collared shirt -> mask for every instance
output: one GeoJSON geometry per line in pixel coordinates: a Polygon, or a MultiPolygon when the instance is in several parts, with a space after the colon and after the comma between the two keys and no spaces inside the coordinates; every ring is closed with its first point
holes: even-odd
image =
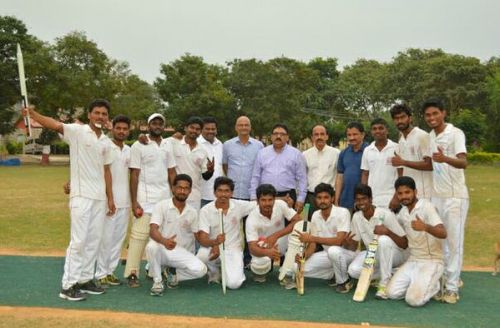
{"type": "Polygon", "coordinates": [[[227,164],[227,176],[234,181],[235,187],[233,194],[233,198],[246,199],[250,199],[250,183],[254,164],[258,151],[264,147],[262,143],[254,138],[250,138],[246,144],[242,144],[238,136],[225,142],[223,146],[223,164],[227,164]]]}
{"type": "Polygon", "coordinates": [[[411,226],[411,222],[415,220],[417,216],[425,223],[433,227],[443,223],[432,203],[425,199],[419,199],[413,210],[410,213],[405,205],[398,214],[398,221],[406,232],[408,242],[408,246],[410,254],[409,260],[427,259],[442,262],[443,258],[443,240],[439,239],[424,231],[416,231],[411,226]]]}
{"type": "Polygon", "coordinates": [[[296,212],[294,209],[288,207],[287,203],[282,200],[276,199],[273,208],[271,218],[268,218],[261,214],[258,206],[251,211],[246,220],[246,234],[247,242],[258,241],[260,237],[267,237],[278,231],[283,230],[285,226],[283,218],[285,218],[289,221],[295,216],[296,212]]]}
{"type": "Polygon", "coordinates": [[[374,238],[374,230],[376,225],[383,225],[400,237],[406,236],[405,232],[398,222],[394,214],[389,209],[376,206],[373,217],[368,221],[364,216],[362,211],[358,211],[354,213],[351,224],[351,230],[354,235],[353,240],[358,241],[362,240],[363,244],[367,247],[374,238]]]}
{"type": "MultiPolygon", "coordinates": [[[[324,238],[334,238],[337,236],[337,232],[350,232],[350,213],[347,209],[333,205],[329,217],[325,220],[323,217],[320,210],[315,211],[311,219],[311,233],[316,236],[324,238]]],[[[325,245],[321,245],[325,251],[332,246],[325,245]]]]}
{"type": "Polygon", "coordinates": [[[326,183],[332,185],[334,188],[337,169],[337,163],[340,152],[339,150],[326,144],[321,151],[315,146],[314,146],[303,152],[306,162],[307,169],[308,191],[310,192],[314,192],[314,188],[321,183],[326,183]]]}
{"type": "Polygon", "coordinates": [[[380,152],[373,141],[364,151],[361,164],[361,169],[369,172],[368,185],[372,188],[373,200],[374,205],[382,207],[388,207],[391,200],[395,194],[394,184],[398,176],[397,168],[392,165],[391,159],[398,150],[398,144],[391,140],[387,140],[387,144],[380,152]]]}
{"type": "MultiPolygon", "coordinates": [[[[459,198],[468,199],[469,197],[465,181],[464,169],[456,168],[446,163],[438,163],[433,161],[433,191],[432,196],[444,198],[459,198]]],[[[444,155],[455,159],[459,153],[467,153],[465,138],[463,131],[455,127],[451,123],[447,123],[443,132],[436,136],[434,129],[430,133],[430,147],[432,153],[438,151],[438,145],[443,151],[444,155]]]]}
{"type": "Polygon", "coordinates": [[[368,145],[364,142],[358,151],[354,151],[351,145],[350,145],[340,153],[337,165],[337,173],[343,175],[343,184],[339,202],[341,207],[352,209],[354,206],[354,194],[355,186],[361,182],[361,161],[364,150],[368,145]]]}
{"type": "MultiPolygon", "coordinates": [[[[242,229],[240,229],[242,223],[243,217],[247,216],[257,205],[257,202],[251,201],[253,202],[230,199],[229,208],[226,215],[223,216],[223,221],[225,237],[225,249],[242,250],[242,243],[241,243],[243,236],[241,235],[242,229]]],[[[221,233],[220,220],[220,215],[214,201],[206,205],[200,210],[199,219],[199,231],[203,231],[207,233],[210,239],[214,239],[221,233]]]]}
{"type": "Polygon", "coordinates": [[[200,209],[202,180],[202,173],[207,171],[207,167],[208,155],[205,149],[197,143],[192,150],[190,146],[185,140],[185,136],[183,139],[179,140],[172,138],[168,140],[173,150],[176,164],[177,164],[176,169],[177,174],[186,174],[190,176],[192,180],[192,189],[187,201],[192,207],[198,210],[200,209]]]}
{"type": "Polygon", "coordinates": [[[152,213],[155,204],[159,201],[171,197],[171,193],[168,178],[168,168],[172,168],[176,166],[174,155],[168,145],[163,138],[159,146],[158,142],[152,141],[145,145],[137,141],[131,146],[130,168],[135,169],[140,169],[138,189],[137,192],[137,200],[143,209],[145,213],[152,213]]]}
{"type": "Polygon", "coordinates": [[[171,198],[158,202],[155,206],[150,220],[150,224],[155,224],[159,226],[160,233],[163,237],[168,239],[176,236],[177,245],[189,251],[194,254],[195,250],[195,238],[194,234],[198,232],[198,219],[196,210],[187,204],[185,206],[181,214],[173,202],[171,198]]]}
{"type": "Polygon", "coordinates": [[[259,151],[254,166],[251,182],[250,193],[251,199],[256,199],[256,190],[259,185],[264,184],[270,184],[274,186],[278,192],[287,191],[293,189],[298,191],[297,201],[304,202],[307,194],[307,173],[305,161],[303,154],[295,148],[286,144],[280,152],[276,152],[272,144],[259,151]]]}
{"type": "Polygon", "coordinates": [[[121,148],[112,141],[110,139],[112,161],[110,167],[112,178],[112,188],[114,201],[116,208],[126,208],[131,207],[129,181],[129,170],[131,149],[128,145],[124,144],[122,148],[121,148]]]}
{"type": "Polygon", "coordinates": [[[223,145],[216,137],[212,144],[201,135],[197,139],[198,144],[200,144],[205,150],[210,160],[214,159],[214,172],[212,177],[207,181],[202,178],[201,198],[205,200],[213,200],[215,199],[213,187],[214,187],[214,182],[216,178],[223,175],[222,161],[223,153],[223,145]]]}
{"type": "Polygon", "coordinates": [[[69,144],[70,150],[70,197],[82,197],[97,200],[106,200],[106,190],[104,176],[104,165],[110,164],[111,162],[109,138],[103,133],[98,137],[89,125],[71,124],[63,124],[64,133],[63,134],[63,140],[69,144]]]}
{"type": "MultiPolygon", "coordinates": [[[[405,139],[403,134],[400,135],[399,144],[399,151],[398,153],[402,159],[410,161],[423,161],[426,157],[431,158],[432,154],[430,152],[430,138],[428,133],[417,127],[413,127],[405,139]]],[[[432,171],[426,171],[413,169],[403,165],[403,176],[408,176],[413,178],[416,184],[417,191],[420,198],[430,199],[432,190],[432,171]]]]}

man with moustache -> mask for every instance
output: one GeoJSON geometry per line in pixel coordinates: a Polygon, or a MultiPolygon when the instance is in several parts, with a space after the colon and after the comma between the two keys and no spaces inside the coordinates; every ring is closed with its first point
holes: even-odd
{"type": "Polygon", "coordinates": [[[99,99],[93,101],[88,107],[88,124],[64,124],[35,111],[34,107],[24,108],[22,113],[25,117],[29,113],[30,117],[40,123],[43,127],[57,132],[63,135],[63,140],[69,144],[70,150],[70,215],[71,219],[70,236],[70,243],[67,249],[62,280],[62,289],[59,294],[60,298],[71,301],[80,301],[85,299],[84,293],[97,295],[104,293],[104,289],[97,286],[94,281],[95,265],[99,246],[102,236],[102,228],[107,215],[114,215],[115,205],[113,200],[111,172],[109,166],[111,162],[109,138],[102,132],[102,128],[108,121],[110,105],[106,100],[99,99]]]}
{"type": "Polygon", "coordinates": [[[459,292],[460,276],[463,260],[464,231],[469,205],[469,198],[464,171],[467,166],[467,152],[464,132],[445,121],[447,113],[442,102],[437,99],[430,99],[424,103],[422,107],[425,121],[432,130],[430,134],[430,146],[432,154],[433,170],[433,188],[431,201],[435,205],[447,231],[447,238],[444,243],[445,255],[445,272],[446,282],[444,295],[439,294],[437,298],[447,303],[454,304],[459,301],[459,292]]]}
{"type": "MultiPolygon", "coordinates": [[[[155,205],[150,223],[150,235],[151,239],[146,248],[146,252],[150,267],[149,270],[154,282],[151,291],[151,296],[162,296],[164,289],[162,278],[162,266],[167,266],[176,270],[176,280],[173,287],[177,287],[177,283],[181,281],[200,278],[204,276],[207,272],[206,266],[194,255],[195,249],[195,241],[198,229],[198,222],[197,211],[189,205],[186,201],[191,191],[192,181],[188,175],[184,174],[180,174],[175,177],[172,188],[173,197],[171,198],[162,200],[155,205]]],[[[172,282],[167,281],[167,287],[172,282]]]]}
{"type": "Polygon", "coordinates": [[[192,188],[187,203],[198,211],[200,209],[201,201],[201,196],[202,180],[208,181],[213,176],[215,168],[215,156],[210,157],[204,147],[199,144],[197,140],[201,133],[204,124],[200,117],[190,117],[186,122],[184,126],[184,137],[180,140],[169,138],[168,143],[171,147],[175,158],[177,174],[188,174],[192,179],[192,188]]]}
{"type": "Polygon", "coordinates": [[[405,299],[410,306],[419,307],[427,303],[431,297],[438,293],[440,286],[439,280],[444,270],[442,242],[447,236],[446,230],[435,208],[431,202],[425,199],[418,199],[415,181],[410,177],[404,176],[398,178],[395,183],[395,187],[398,198],[403,206],[402,210],[398,213],[398,219],[406,233],[410,255],[408,261],[400,267],[391,279],[387,287],[387,296],[391,299],[405,299]]]}
{"type": "Polygon", "coordinates": [[[398,145],[388,138],[388,128],[387,123],[384,119],[376,118],[371,123],[371,133],[374,140],[364,151],[361,164],[362,173],[361,178],[361,183],[369,185],[372,189],[373,193],[373,205],[380,207],[384,207],[396,210],[399,205],[394,189],[394,183],[398,176],[401,175],[401,170],[392,166],[392,158],[398,150],[398,145]]]}
{"type": "Polygon", "coordinates": [[[361,179],[361,161],[363,152],[367,145],[364,141],[365,134],[363,125],[358,122],[350,122],[346,128],[346,135],[349,146],[340,152],[337,164],[337,173],[335,183],[335,205],[349,209],[351,213],[354,208],[354,190],[356,185],[360,183],[361,179]]]}
{"type": "Polygon", "coordinates": [[[322,124],[318,124],[313,127],[311,135],[311,139],[313,143],[313,147],[303,152],[304,157],[306,161],[308,186],[306,202],[310,204],[309,219],[310,220],[314,211],[316,210],[314,188],[321,183],[326,183],[334,187],[337,171],[337,163],[340,152],[338,149],[327,145],[328,135],[326,127],[322,124]]]}
{"type": "Polygon", "coordinates": [[[396,104],[390,110],[391,116],[397,128],[400,132],[399,146],[399,150],[392,158],[391,162],[393,166],[402,168],[402,175],[412,177],[416,184],[416,188],[419,198],[430,199],[432,188],[432,165],[431,154],[429,145],[430,141],[428,133],[417,127],[412,125],[412,113],[410,108],[404,104],[396,104]]]}
{"type": "Polygon", "coordinates": [[[209,159],[214,158],[214,172],[212,176],[209,180],[202,180],[201,193],[201,207],[202,207],[214,200],[214,188],[213,188],[215,179],[223,174],[222,164],[223,150],[223,145],[217,137],[217,121],[212,117],[205,117],[203,120],[203,127],[200,135],[197,140],[198,144],[206,150],[209,159]]]}
{"type": "Polygon", "coordinates": [[[297,149],[288,145],[289,138],[288,133],[288,127],[283,124],[277,124],[273,127],[271,136],[272,144],[260,150],[254,164],[250,188],[251,199],[256,199],[256,190],[259,185],[266,184],[272,184],[277,191],[276,197],[281,198],[285,198],[289,197],[293,200],[295,209],[299,214],[302,210],[307,193],[307,175],[305,159],[302,153],[297,149]]]}
{"type": "Polygon", "coordinates": [[[116,213],[112,216],[107,218],[104,223],[103,236],[101,241],[97,258],[96,273],[95,275],[101,287],[106,288],[110,286],[114,286],[121,285],[121,281],[115,276],[114,272],[119,263],[122,246],[127,232],[131,205],[130,198],[129,179],[130,147],[124,143],[129,134],[130,128],[130,119],[123,115],[117,115],[112,122],[112,131],[113,138],[110,143],[111,147],[111,156],[112,160],[110,167],[112,178],[112,184],[113,196],[116,209],[116,213]]]}
{"type": "Polygon", "coordinates": [[[219,283],[221,276],[220,245],[224,242],[225,250],[225,268],[227,280],[226,284],[229,289],[238,289],[246,279],[243,268],[243,252],[241,242],[242,238],[240,226],[244,217],[246,217],[256,206],[257,203],[231,199],[234,189],[234,184],[232,180],[226,177],[222,176],[215,179],[213,188],[216,199],[201,209],[199,216],[199,240],[201,247],[196,255],[208,266],[208,282],[214,282],[219,283]],[[220,214],[219,210],[222,210],[223,216],[224,233],[221,233],[220,218],[220,214]]]}
{"type": "Polygon", "coordinates": [[[132,225],[124,277],[128,279],[128,286],[134,288],[140,286],[138,279],[140,271],[140,263],[143,256],[144,250],[149,238],[149,226],[154,207],[159,201],[171,197],[171,185],[176,175],[175,169],[176,165],[172,150],[167,142],[162,137],[165,125],[165,118],[159,112],[148,117],[148,124],[149,134],[145,143],[137,141],[131,146],[130,173],[130,188],[132,208],[135,219],[132,225]]]}

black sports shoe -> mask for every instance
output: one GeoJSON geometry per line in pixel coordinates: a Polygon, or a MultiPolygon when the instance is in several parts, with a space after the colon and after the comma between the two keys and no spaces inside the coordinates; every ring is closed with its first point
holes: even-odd
{"type": "Polygon", "coordinates": [[[139,284],[138,278],[136,274],[132,273],[127,278],[128,282],[128,286],[131,288],[135,288],[140,287],[140,282],[139,284]]]}
{"type": "Polygon", "coordinates": [[[81,284],[79,283],[77,287],[81,290],[81,292],[94,295],[99,295],[104,293],[105,291],[106,290],[102,288],[97,286],[93,280],[90,280],[86,282],[81,284]]]}
{"type": "Polygon", "coordinates": [[[60,298],[65,299],[71,301],[78,301],[85,300],[86,298],[84,294],[78,289],[76,285],[74,285],[68,289],[62,289],[59,295],[60,298]]]}

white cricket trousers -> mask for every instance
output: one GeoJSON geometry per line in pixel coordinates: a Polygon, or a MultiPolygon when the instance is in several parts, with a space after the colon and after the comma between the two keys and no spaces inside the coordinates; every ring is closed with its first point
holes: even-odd
{"type": "MultiPolygon", "coordinates": [[[[231,289],[238,289],[242,285],[246,278],[244,273],[243,262],[243,251],[236,249],[226,249],[225,252],[226,286],[231,289]]],[[[220,257],[216,259],[211,261],[209,260],[211,248],[204,247],[200,247],[198,251],[197,256],[201,261],[207,265],[208,271],[210,276],[218,275],[220,272],[220,268],[221,264],[220,257]]]]}
{"type": "Polygon", "coordinates": [[[432,197],[432,202],[436,207],[446,229],[447,233],[447,237],[444,241],[443,247],[445,264],[446,290],[458,292],[460,276],[463,262],[463,251],[465,226],[469,204],[469,199],[453,198],[444,198],[432,197]]]}
{"type": "MultiPolygon", "coordinates": [[[[390,237],[383,235],[378,237],[378,246],[375,259],[376,259],[375,268],[372,279],[380,279],[379,285],[386,286],[392,275],[392,269],[401,265],[407,258],[407,252],[402,251],[394,242],[390,237]]],[[[352,262],[349,266],[348,271],[348,275],[358,280],[361,273],[366,254],[366,250],[358,253],[352,262]]]]}
{"type": "MultiPolygon", "coordinates": [[[[270,271],[272,267],[272,263],[271,258],[267,257],[259,257],[252,255],[250,265],[251,271],[256,274],[260,275],[264,275],[270,271]]],[[[288,236],[280,237],[276,243],[281,254],[283,257],[286,253],[288,245],[288,236]]]]}
{"type": "Polygon", "coordinates": [[[144,250],[149,240],[150,226],[150,221],[151,213],[145,213],[139,218],[134,218],[132,225],[127,256],[127,261],[126,266],[124,272],[124,277],[128,278],[133,270],[138,278],[140,274],[140,264],[144,254],[144,250]]]}
{"type": "Polygon", "coordinates": [[[70,234],[70,243],[66,251],[64,270],[62,281],[62,288],[67,289],[79,282],[84,283],[94,278],[95,267],[97,255],[102,235],[104,221],[106,218],[106,201],[102,200],[97,200],[81,197],[72,197],[70,200],[70,217],[71,221],[70,234]]]}
{"type": "Polygon", "coordinates": [[[123,243],[126,236],[130,213],[130,207],[125,208],[118,208],[113,216],[107,217],[104,221],[103,235],[102,237],[97,259],[96,279],[101,279],[109,275],[113,274],[119,262],[123,243]]]}
{"type": "Polygon", "coordinates": [[[326,279],[328,280],[335,276],[335,279],[338,285],[345,282],[349,279],[348,272],[348,265],[352,262],[356,255],[356,252],[348,250],[342,247],[336,246],[332,246],[325,250],[314,253],[305,263],[304,276],[312,278],[326,279]]]}
{"type": "Polygon", "coordinates": [[[428,302],[440,289],[440,284],[439,280],[443,273],[444,269],[443,263],[430,260],[409,260],[399,268],[390,281],[386,289],[387,295],[390,299],[400,299],[405,298],[405,300],[410,306],[417,307],[422,306],[428,302]]]}
{"type": "Polygon", "coordinates": [[[159,244],[156,241],[150,240],[146,247],[146,254],[149,265],[149,274],[155,282],[162,282],[162,277],[161,270],[162,266],[166,266],[176,268],[176,272],[178,281],[181,281],[195,279],[203,277],[207,272],[207,267],[203,262],[192,253],[182,247],[178,246],[171,250],[167,250],[164,245],[159,244]]]}

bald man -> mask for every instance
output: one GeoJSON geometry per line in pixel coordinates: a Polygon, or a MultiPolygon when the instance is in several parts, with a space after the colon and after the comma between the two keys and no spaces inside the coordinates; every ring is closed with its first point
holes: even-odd
{"type": "MultiPolygon", "coordinates": [[[[235,128],[237,136],[225,142],[223,146],[223,168],[225,175],[234,181],[234,190],[232,198],[242,200],[250,200],[250,183],[254,164],[258,151],[264,147],[260,141],[250,137],[251,127],[251,123],[249,118],[245,116],[240,116],[236,121],[235,128]]],[[[248,245],[245,243],[244,258],[245,266],[249,264],[251,257],[248,250],[248,245]]],[[[242,221],[246,223],[246,216],[242,221]]]]}

